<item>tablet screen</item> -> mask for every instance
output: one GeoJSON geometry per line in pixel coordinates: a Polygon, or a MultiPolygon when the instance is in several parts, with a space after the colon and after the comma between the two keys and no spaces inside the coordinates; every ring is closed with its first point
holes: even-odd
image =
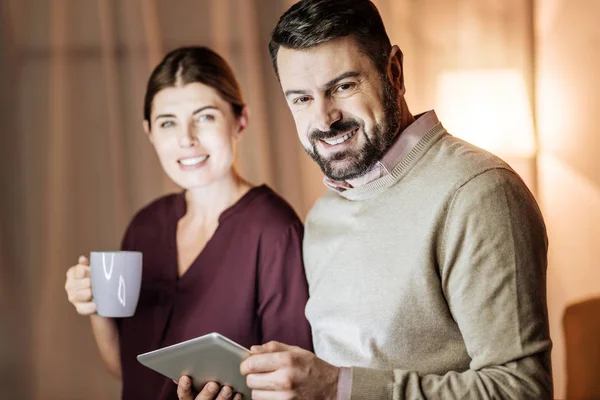
{"type": "Polygon", "coordinates": [[[247,399],[251,399],[251,391],[247,386],[245,377],[240,374],[240,363],[251,354],[249,350],[218,333],[212,333],[137,356],[138,362],[174,380],[178,380],[183,375],[189,376],[192,380],[194,388],[199,392],[209,381],[214,381],[220,384],[232,387],[234,391],[240,393],[247,399]]]}

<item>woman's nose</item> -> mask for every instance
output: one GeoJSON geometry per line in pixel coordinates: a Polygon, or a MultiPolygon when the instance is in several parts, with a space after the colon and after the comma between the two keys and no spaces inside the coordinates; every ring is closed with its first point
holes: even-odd
{"type": "Polygon", "coordinates": [[[185,148],[194,147],[198,145],[199,141],[197,133],[193,126],[187,125],[180,134],[179,139],[179,143],[180,147],[185,148]]]}

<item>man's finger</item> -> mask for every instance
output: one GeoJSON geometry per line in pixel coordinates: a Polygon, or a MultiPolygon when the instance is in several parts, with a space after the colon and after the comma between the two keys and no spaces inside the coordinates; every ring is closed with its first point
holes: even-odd
{"type": "Polygon", "coordinates": [[[182,376],[179,380],[177,388],[177,395],[180,400],[193,400],[193,396],[192,389],[191,380],[190,378],[186,376],[182,376]]]}
{"type": "Polygon", "coordinates": [[[246,382],[249,387],[254,390],[279,391],[290,389],[291,384],[288,378],[285,374],[285,370],[279,370],[267,373],[257,373],[249,374],[246,378],[246,382]]]}
{"type": "Polygon", "coordinates": [[[290,350],[291,346],[285,344],[280,342],[275,341],[271,341],[267,343],[262,345],[256,345],[251,347],[250,349],[252,353],[257,354],[267,353],[271,352],[286,351],[290,350]]]}
{"type": "Polygon", "coordinates": [[[233,395],[233,391],[231,387],[225,386],[220,390],[217,400],[231,400],[231,399],[233,395]]]}
{"type": "Polygon", "coordinates": [[[283,367],[291,366],[293,362],[293,356],[291,352],[279,352],[275,353],[268,353],[251,355],[242,362],[240,366],[240,373],[245,376],[252,373],[262,373],[271,372],[283,367]]]}
{"type": "Polygon", "coordinates": [[[78,264],[84,265],[88,265],[89,267],[89,261],[87,257],[83,255],[80,255],[78,260],[78,264]]]}
{"type": "MultiPolygon", "coordinates": [[[[202,390],[198,395],[195,400],[211,400],[215,399],[220,388],[218,384],[214,382],[209,382],[204,386],[202,390]]],[[[188,399],[184,398],[182,399],[186,400],[188,399]]]]}

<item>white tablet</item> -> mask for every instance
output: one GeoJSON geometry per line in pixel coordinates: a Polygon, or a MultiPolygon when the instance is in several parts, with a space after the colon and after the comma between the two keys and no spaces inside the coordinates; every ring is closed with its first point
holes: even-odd
{"type": "Polygon", "coordinates": [[[138,355],[137,358],[140,363],[174,380],[178,380],[183,375],[189,376],[192,380],[194,388],[199,391],[210,381],[214,381],[220,384],[232,387],[234,391],[243,395],[245,399],[251,399],[251,389],[247,386],[245,377],[240,374],[240,364],[251,353],[248,349],[217,333],[212,333],[150,352],[138,355]]]}

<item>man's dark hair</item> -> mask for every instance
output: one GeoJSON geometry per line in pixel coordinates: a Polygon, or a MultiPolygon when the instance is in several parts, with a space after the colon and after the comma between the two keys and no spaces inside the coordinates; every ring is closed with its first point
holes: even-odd
{"type": "Polygon", "coordinates": [[[391,50],[391,44],[380,15],[374,4],[368,0],[302,0],[295,4],[287,11],[281,17],[273,32],[269,46],[270,56],[277,76],[279,77],[277,65],[277,55],[280,47],[298,50],[310,48],[331,40],[350,35],[354,37],[360,49],[371,58],[380,73],[385,73],[389,54],[391,50]]]}

